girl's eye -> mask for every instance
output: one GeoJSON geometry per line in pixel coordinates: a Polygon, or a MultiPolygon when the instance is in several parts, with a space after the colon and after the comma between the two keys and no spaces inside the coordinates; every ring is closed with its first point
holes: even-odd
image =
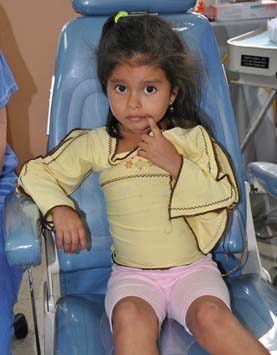
{"type": "Polygon", "coordinates": [[[117,85],[115,88],[115,89],[118,93],[122,93],[126,92],[127,89],[126,88],[124,85],[117,85]]]}
{"type": "Polygon", "coordinates": [[[156,88],[152,86],[148,86],[144,88],[144,92],[147,94],[152,94],[156,92],[156,88]]]}

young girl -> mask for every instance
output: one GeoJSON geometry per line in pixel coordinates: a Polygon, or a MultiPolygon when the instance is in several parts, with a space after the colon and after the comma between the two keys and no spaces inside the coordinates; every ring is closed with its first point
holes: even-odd
{"type": "Polygon", "coordinates": [[[161,325],[166,316],[173,318],[183,325],[210,354],[252,354],[268,354],[267,350],[250,334],[240,324],[231,312],[228,290],[209,252],[223,233],[227,218],[227,207],[238,201],[236,182],[226,156],[200,123],[201,117],[199,106],[201,88],[199,67],[175,32],[171,27],[157,16],[145,15],[129,15],[123,11],[109,18],[103,28],[97,55],[98,77],[110,104],[106,127],[90,130],[75,130],[69,134],[59,147],[49,155],[29,162],[24,166],[19,179],[19,187],[32,197],[48,220],[52,218],[56,230],[57,246],[66,252],[74,253],[78,244],[86,249],[86,237],[81,221],[72,201],[67,195],[74,191],[92,170],[98,172],[101,186],[104,191],[111,234],[113,239],[112,257],[114,262],[112,274],[108,284],[105,305],[113,333],[116,355],[158,355],[157,339],[161,325]]]}

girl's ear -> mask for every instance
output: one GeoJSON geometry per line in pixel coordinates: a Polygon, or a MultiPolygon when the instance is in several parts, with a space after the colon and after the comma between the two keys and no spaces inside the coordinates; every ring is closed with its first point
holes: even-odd
{"type": "Polygon", "coordinates": [[[169,103],[171,105],[173,104],[178,93],[179,89],[180,88],[176,86],[176,87],[173,88],[171,92],[169,103]]]}

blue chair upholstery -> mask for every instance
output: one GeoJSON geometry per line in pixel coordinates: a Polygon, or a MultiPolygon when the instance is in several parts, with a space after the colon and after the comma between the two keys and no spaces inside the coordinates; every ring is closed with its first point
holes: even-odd
{"type": "MultiPolygon", "coordinates": [[[[60,35],[52,92],[52,101],[50,115],[50,131],[48,145],[49,150],[56,146],[65,135],[74,128],[95,128],[105,124],[108,104],[97,79],[95,63],[95,54],[102,26],[109,14],[123,9],[129,11],[151,11],[159,14],[175,28],[202,60],[205,71],[202,104],[214,136],[228,153],[232,161],[240,192],[240,201],[236,208],[236,212],[230,219],[225,245],[220,240],[213,253],[214,257],[227,272],[239,263],[234,253],[240,253],[245,244],[246,232],[246,199],[239,142],[227,85],[221,64],[214,36],[209,22],[203,16],[185,12],[195,4],[190,0],[133,1],[127,0],[72,0],[73,7],[83,15],[71,21],[64,26],[60,35]],[[225,257],[224,250],[229,252],[229,258],[225,257]]],[[[87,253],[79,252],[72,256],[58,251],[60,274],[61,296],[56,304],[54,345],[53,353],[58,355],[89,354],[99,355],[106,354],[113,354],[113,343],[103,303],[107,283],[111,270],[111,260],[109,227],[107,222],[103,194],[99,186],[97,174],[93,172],[72,196],[86,223],[88,236],[91,240],[91,247],[87,253]]],[[[270,338],[270,331],[276,327],[277,306],[273,302],[277,295],[276,290],[258,275],[241,275],[241,269],[226,279],[232,296],[233,310],[241,320],[258,338],[267,337],[265,343],[268,348],[277,350],[277,333],[270,338]]],[[[9,197],[6,206],[6,226],[10,242],[7,252],[12,263],[21,264],[20,236],[23,232],[19,222],[12,223],[14,214],[18,213],[37,222],[37,211],[35,206],[30,207],[30,199],[14,194],[9,197]],[[21,197],[21,203],[16,202],[21,197]]],[[[200,355],[207,354],[194,339],[175,321],[168,319],[164,323],[159,341],[161,355],[191,354],[200,355]]],[[[29,227],[30,234],[25,238],[32,238],[35,242],[28,244],[29,248],[26,252],[34,262],[36,257],[39,236],[29,227]]],[[[46,353],[52,354],[51,344],[46,353]]]]}

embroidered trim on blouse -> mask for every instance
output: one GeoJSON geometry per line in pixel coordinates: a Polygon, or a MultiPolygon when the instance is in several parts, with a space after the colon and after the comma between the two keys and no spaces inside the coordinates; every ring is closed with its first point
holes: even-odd
{"type": "Polygon", "coordinates": [[[111,183],[117,182],[121,180],[125,180],[137,178],[169,178],[169,174],[164,173],[166,174],[160,173],[162,174],[155,173],[157,174],[153,173],[155,174],[144,174],[138,175],[140,174],[134,175],[130,175],[122,177],[114,178],[116,179],[107,180],[107,181],[102,183],[101,186],[102,187],[103,187],[111,183]]]}

